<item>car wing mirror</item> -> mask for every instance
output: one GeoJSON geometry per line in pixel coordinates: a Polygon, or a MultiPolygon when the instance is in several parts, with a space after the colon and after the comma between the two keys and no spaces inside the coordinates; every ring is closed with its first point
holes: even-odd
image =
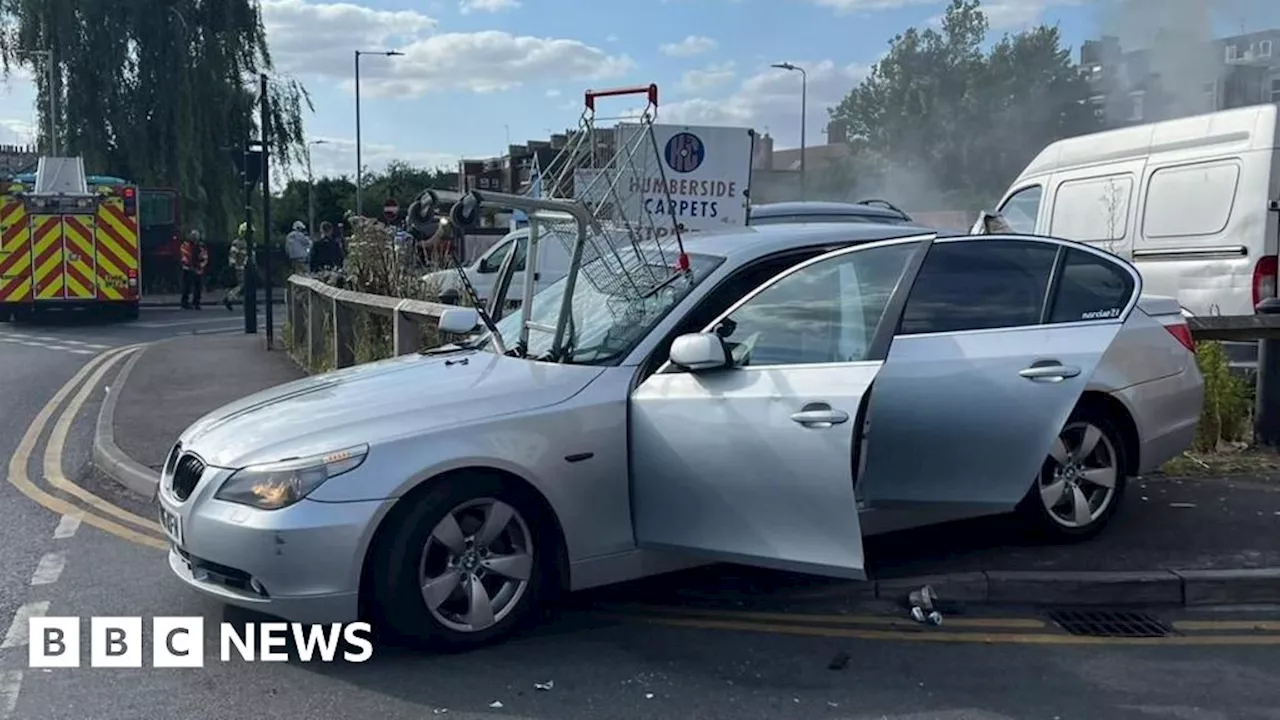
{"type": "Polygon", "coordinates": [[[732,360],[722,339],[714,333],[693,333],[679,336],[673,341],[669,355],[670,361],[675,365],[686,370],[696,372],[723,368],[731,366],[732,360]]]}
{"type": "Polygon", "coordinates": [[[464,307],[446,309],[441,315],[438,322],[438,332],[449,334],[465,334],[473,331],[480,322],[479,312],[474,308],[464,307]]]}

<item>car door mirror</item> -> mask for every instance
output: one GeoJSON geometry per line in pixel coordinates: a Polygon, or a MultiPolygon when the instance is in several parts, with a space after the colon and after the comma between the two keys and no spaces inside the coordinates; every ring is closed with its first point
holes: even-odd
{"type": "Polygon", "coordinates": [[[680,368],[696,372],[723,368],[731,365],[731,358],[722,339],[714,333],[695,333],[678,336],[673,342],[669,355],[671,362],[680,368]]]}
{"type": "Polygon", "coordinates": [[[451,308],[446,310],[441,314],[438,324],[439,332],[450,334],[465,334],[471,332],[478,325],[480,320],[478,311],[474,308],[451,308]]]}

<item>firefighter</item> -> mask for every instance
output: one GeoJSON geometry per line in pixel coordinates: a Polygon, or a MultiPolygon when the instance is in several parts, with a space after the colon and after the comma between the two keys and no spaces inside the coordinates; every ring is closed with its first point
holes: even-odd
{"type": "Polygon", "coordinates": [[[248,230],[247,223],[241,223],[229,249],[229,265],[233,273],[235,284],[224,296],[223,304],[229,311],[233,310],[233,302],[242,301],[245,283],[245,276],[250,263],[246,237],[248,230]]]}
{"type": "Polygon", "coordinates": [[[208,250],[198,230],[192,230],[189,234],[188,239],[181,244],[180,253],[182,270],[181,299],[181,308],[201,310],[201,297],[203,288],[204,274],[207,268],[209,257],[208,250]]]}

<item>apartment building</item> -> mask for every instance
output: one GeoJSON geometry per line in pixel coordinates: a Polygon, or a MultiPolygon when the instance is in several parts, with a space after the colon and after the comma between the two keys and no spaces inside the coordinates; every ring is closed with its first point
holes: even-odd
{"type": "Polygon", "coordinates": [[[1262,103],[1280,102],[1280,28],[1215,39],[1207,43],[1186,32],[1172,30],[1162,31],[1148,48],[1126,51],[1118,38],[1110,36],[1084,42],[1080,52],[1080,63],[1094,92],[1090,100],[1101,117],[1112,127],[1144,123],[1262,103]]]}

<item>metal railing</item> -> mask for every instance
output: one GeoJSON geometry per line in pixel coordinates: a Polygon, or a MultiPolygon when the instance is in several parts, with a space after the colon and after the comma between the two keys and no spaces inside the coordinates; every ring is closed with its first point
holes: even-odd
{"type": "Polygon", "coordinates": [[[361,314],[370,314],[390,318],[392,334],[391,343],[392,352],[396,357],[422,350],[423,327],[435,328],[443,311],[455,306],[419,300],[397,298],[342,289],[302,275],[293,275],[288,279],[287,297],[290,349],[309,368],[330,364],[335,369],[356,365],[357,331],[361,314]]]}

